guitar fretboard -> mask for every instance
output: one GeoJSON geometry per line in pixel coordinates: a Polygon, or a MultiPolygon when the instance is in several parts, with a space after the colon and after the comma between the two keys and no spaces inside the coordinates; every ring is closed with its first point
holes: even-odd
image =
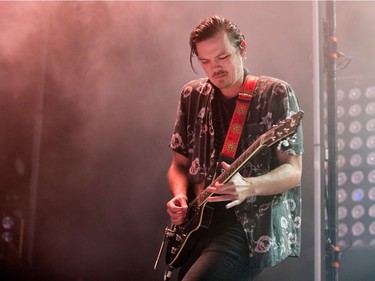
{"type": "MultiPolygon", "coordinates": [[[[244,152],[231,164],[229,168],[222,173],[210,184],[213,185],[217,182],[222,183],[227,183],[234,175],[236,173],[246,164],[248,160],[262,148],[261,141],[262,138],[259,138],[244,152]]],[[[201,194],[194,199],[189,205],[191,206],[195,205],[196,206],[200,206],[204,204],[207,200],[213,193],[206,190],[204,190],[201,194]]]]}

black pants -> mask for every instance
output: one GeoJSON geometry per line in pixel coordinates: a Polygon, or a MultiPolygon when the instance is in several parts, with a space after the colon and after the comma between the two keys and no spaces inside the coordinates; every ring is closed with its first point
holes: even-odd
{"type": "Polygon", "coordinates": [[[181,268],[179,274],[179,280],[188,281],[253,281],[260,272],[260,270],[249,268],[248,242],[242,227],[237,220],[233,209],[226,210],[223,203],[214,203],[215,209],[211,225],[208,230],[200,230],[200,237],[195,248],[181,268]]]}

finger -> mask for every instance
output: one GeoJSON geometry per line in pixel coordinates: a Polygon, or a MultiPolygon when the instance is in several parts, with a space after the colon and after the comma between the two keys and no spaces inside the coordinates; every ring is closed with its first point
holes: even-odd
{"type": "Polygon", "coordinates": [[[229,209],[236,206],[240,204],[242,202],[239,200],[235,200],[231,202],[226,205],[226,209],[229,209]]]}
{"type": "Polygon", "coordinates": [[[178,208],[173,208],[172,211],[173,214],[176,215],[185,216],[187,212],[187,208],[181,207],[176,207],[178,208]]]}
{"type": "Polygon", "coordinates": [[[224,169],[224,170],[228,170],[230,166],[230,165],[223,161],[222,160],[221,164],[224,169]]]}
{"type": "Polygon", "coordinates": [[[174,215],[175,214],[181,214],[185,215],[187,211],[187,207],[182,207],[176,206],[173,204],[168,203],[167,206],[167,211],[170,216],[174,215]]]}
{"type": "Polygon", "coordinates": [[[223,195],[230,194],[228,195],[233,195],[237,194],[235,186],[229,183],[227,184],[218,186],[207,188],[208,191],[212,193],[223,195]]]}
{"type": "Polygon", "coordinates": [[[171,218],[172,223],[176,225],[179,225],[183,223],[184,222],[184,218],[171,218]]]}
{"type": "Polygon", "coordinates": [[[177,220],[173,221],[172,219],[172,222],[173,224],[178,226],[179,225],[183,224],[184,223],[184,219],[180,219],[182,220],[177,220]]]}
{"type": "Polygon", "coordinates": [[[215,184],[208,187],[220,187],[224,185],[224,184],[217,181],[218,182],[213,183],[215,184]]]}
{"type": "Polygon", "coordinates": [[[179,224],[183,223],[186,217],[186,214],[184,213],[172,213],[170,216],[171,219],[173,223],[178,225],[179,224]]]}
{"type": "Polygon", "coordinates": [[[215,186],[209,186],[205,189],[209,192],[212,193],[216,193],[217,189],[215,186]]]}
{"type": "Polygon", "coordinates": [[[185,217],[186,216],[182,216],[177,214],[173,214],[171,217],[172,220],[175,221],[182,221],[185,217]]]}
{"type": "Polygon", "coordinates": [[[177,207],[183,208],[187,208],[187,203],[184,199],[180,198],[178,198],[178,199],[174,201],[174,205],[177,207]]]}
{"type": "Polygon", "coordinates": [[[237,196],[233,195],[223,195],[219,196],[212,196],[208,198],[208,201],[211,202],[217,202],[232,201],[237,199],[237,196]]]}
{"type": "Polygon", "coordinates": [[[178,205],[177,203],[177,205],[181,207],[185,207],[183,208],[187,207],[187,202],[185,197],[181,197],[177,198],[178,205]]]}
{"type": "Polygon", "coordinates": [[[207,191],[211,193],[219,194],[223,194],[223,190],[224,191],[226,187],[222,184],[218,184],[216,185],[215,183],[215,186],[210,186],[206,188],[207,191]]]}

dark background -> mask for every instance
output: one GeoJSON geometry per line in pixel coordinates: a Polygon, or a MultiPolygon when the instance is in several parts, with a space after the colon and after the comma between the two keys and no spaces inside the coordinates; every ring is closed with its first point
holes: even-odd
{"type": "MultiPolygon", "coordinates": [[[[309,281],[314,279],[314,172],[313,46],[312,1],[242,2],[168,2],[0,2],[0,198],[1,209],[7,212],[17,209],[18,219],[25,222],[22,252],[23,261],[31,266],[37,280],[72,281],[162,280],[164,265],[163,260],[155,272],[153,266],[168,220],[164,205],[170,197],[165,175],[171,159],[171,153],[167,147],[174,123],[179,92],[185,83],[204,74],[197,75],[190,69],[188,39],[190,31],[205,17],[218,13],[233,20],[245,35],[248,43],[248,52],[245,64],[252,74],[274,76],[288,81],[296,92],[305,113],[303,122],[305,143],[303,185],[303,246],[301,258],[288,260],[262,274],[259,280],[300,280],[309,281]]],[[[374,68],[374,20],[375,2],[338,2],[338,36],[340,49],[353,57],[353,63],[338,75],[372,73],[374,68]]]]}

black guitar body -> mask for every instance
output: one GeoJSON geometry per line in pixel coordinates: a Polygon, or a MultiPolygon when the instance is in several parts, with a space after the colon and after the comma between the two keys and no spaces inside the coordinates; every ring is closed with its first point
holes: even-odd
{"type": "Polygon", "coordinates": [[[207,203],[200,208],[196,207],[188,209],[188,213],[186,221],[184,224],[177,226],[173,226],[170,228],[166,228],[165,233],[166,238],[168,242],[167,246],[166,257],[166,263],[171,266],[175,268],[179,267],[183,264],[193,248],[195,247],[197,240],[199,236],[199,232],[207,229],[210,225],[213,213],[214,208],[207,203]]]}

